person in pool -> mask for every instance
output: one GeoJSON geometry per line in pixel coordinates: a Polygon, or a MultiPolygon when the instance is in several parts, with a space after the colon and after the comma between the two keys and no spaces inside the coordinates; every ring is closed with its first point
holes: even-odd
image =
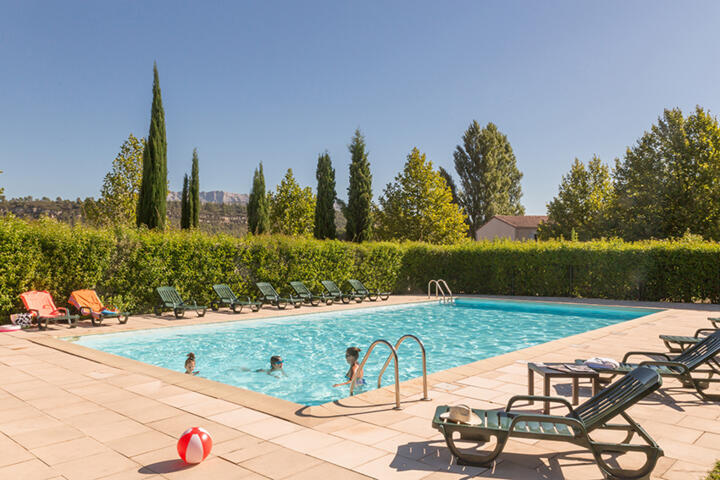
{"type": "Polygon", "coordinates": [[[187,354],[187,357],[184,365],[185,367],[185,373],[188,374],[192,375],[196,375],[200,372],[194,370],[196,364],[195,357],[194,353],[191,352],[187,354]]]}
{"type": "Polygon", "coordinates": [[[366,385],[363,377],[363,373],[358,363],[359,355],[361,350],[357,347],[348,347],[346,350],[345,356],[346,362],[351,366],[345,376],[347,381],[342,383],[334,384],[333,387],[337,387],[350,384],[355,376],[355,388],[366,385]]]}
{"type": "Polygon", "coordinates": [[[287,376],[283,368],[283,361],[281,356],[273,355],[270,359],[270,369],[259,369],[255,372],[264,372],[271,375],[275,372],[278,372],[284,376],[287,376]]]}

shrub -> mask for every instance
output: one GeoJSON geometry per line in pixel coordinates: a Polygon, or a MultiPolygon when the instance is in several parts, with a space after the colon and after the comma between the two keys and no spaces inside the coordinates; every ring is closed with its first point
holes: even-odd
{"type": "Polygon", "coordinates": [[[212,283],[227,283],[240,295],[256,295],[254,281],[268,281],[287,294],[289,280],[303,280],[311,289],[320,290],[322,279],[332,279],[342,285],[350,278],[359,278],[371,287],[403,293],[425,293],[429,279],[444,278],[456,293],[606,298],[635,300],[700,301],[720,302],[720,244],[691,238],[671,241],[649,241],[626,243],[618,240],[586,242],[551,241],[545,242],[468,242],[447,247],[418,243],[367,242],[360,244],[330,240],[276,236],[249,236],[238,238],[221,234],[211,235],[197,231],[158,232],[132,228],[96,229],[80,226],[71,227],[51,220],[25,221],[9,216],[0,218],[0,316],[23,309],[18,294],[31,289],[50,290],[58,305],[64,305],[71,291],[80,288],[95,288],[104,299],[138,313],[151,311],[157,286],[173,285],[184,295],[207,305],[213,297],[212,283]]]}

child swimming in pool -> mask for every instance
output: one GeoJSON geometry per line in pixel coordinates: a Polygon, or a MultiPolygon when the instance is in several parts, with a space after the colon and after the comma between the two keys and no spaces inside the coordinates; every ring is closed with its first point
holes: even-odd
{"type": "Polygon", "coordinates": [[[362,370],[358,371],[360,367],[358,363],[359,354],[361,350],[357,347],[348,347],[345,354],[345,358],[350,367],[345,377],[348,381],[338,384],[334,384],[333,387],[337,387],[350,384],[353,380],[353,376],[355,376],[355,388],[357,388],[365,385],[365,382],[362,370]]]}
{"type": "Polygon", "coordinates": [[[195,361],[195,357],[194,353],[190,352],[187,356],[184,366],[185,366],[185,373],[191,375],[196,375],[200,372],[195,370],[194,371],[196,362],[195,361]]]}
{"type": "Polygon", "coordinates": [[[278,373],[284,376],[287,376],[283,368],[283,361],[281,356],[273,355],[270,359],[270,369],[259,369],[255,372],[264,372],[270,375],[274,373],[278,373]]]}

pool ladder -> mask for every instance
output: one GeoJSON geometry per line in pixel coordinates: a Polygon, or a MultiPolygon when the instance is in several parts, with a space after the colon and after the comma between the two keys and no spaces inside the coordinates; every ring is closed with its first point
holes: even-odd
{"type": "Polygon", "coordinates": [[[399,371],[397,349],[406,339],[412,339],[416,341],[421,349],[422,357],[423,387],[423,401],[429,400],[427,383],[426,360],[426,353],[425,348],[421,340],[417,337],[410,334],[406,334],[399,338],[394,346],[386,340],[382,339],[376,340],[371,344],[350,383],[350,395],[353,395],[355,383],[355,377],[358,372],[362,372],[366,362],[376,345],[381,344],[387,345],[391,352],[382,368],[378,377],[378,388],[381,388],[382,377],[391,360],[394,360],[395,386],[395,405],[394,409],[399,410],[402,408],[400,404],[400,388],[399,371]]]}
{"type": "Polygon", "coordinates": [[[428,281],[428,298],[431,298],[431,288],[434,284],[435,288],[435,298],[442,296],[440,303],[454,303],[454,297],[446,281],[442,279],[433,280],[428,281]]]}

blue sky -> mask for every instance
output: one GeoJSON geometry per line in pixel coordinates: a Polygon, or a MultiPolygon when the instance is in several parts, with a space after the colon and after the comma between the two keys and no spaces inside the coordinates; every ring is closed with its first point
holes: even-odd
{"type": "Polygon", "coordinates": [[[409,150],[415,145],[435,163],[454,173],[452,153],[473,118],[483,124],[492,121],[509,137],[523,175],[523,202],[529,214],[542,214],[575,156],[585,161],[597,153],[606,163],[621,155],[654,123],[665,108],[678,106],[687,112],[699,104],[717,115],[720,110],[720,2],[616,1],[537,1],[199,2],[43,2],[29,1],[0,2],[0,181],[8,197],[24,196],[76,198],[97,195],[103,179],[127,134],[148,135],[153,61],[158,63],[167,127],[170,189],[179,190],[183,174],[190,169],[192,148],[199,148],[201,189],[249,192],[253,168],[262,160],[271,189],[291,166],[301,184],[314,187],[317,154],[328,149],[336,170],[339,197],[346,198],[349,157],[347,145],[356,126],[367,136],[375,198],[401,169],[409,150]]]}

